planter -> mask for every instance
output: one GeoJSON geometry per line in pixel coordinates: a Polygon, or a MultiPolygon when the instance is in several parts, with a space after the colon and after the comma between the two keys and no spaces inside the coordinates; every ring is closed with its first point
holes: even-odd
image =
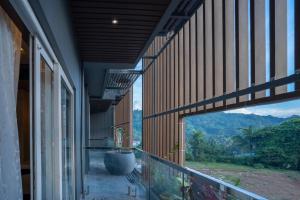
{"type": "Polygon", "coordinates": [[[135,166],[135,157],[133,152],[131,151],[126,151],[123,150],[119,151],[110,151],[105,153],[104,158],[104,163],[106,168],[111,174],[116,175],[125,175],[129,174],[134,170],[135,166]]]}

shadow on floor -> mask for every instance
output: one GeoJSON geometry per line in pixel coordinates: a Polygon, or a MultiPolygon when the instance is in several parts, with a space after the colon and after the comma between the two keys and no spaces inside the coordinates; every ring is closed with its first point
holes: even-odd
{"type": "Polygon", "coordinates": [[[86,198],[88,200],[140,200],[145,199],[145,190],[141,185],[137,184],[133,184],[129,182],[126,176],[119,176],[111,175],[105,168],[103,160],[104,156],[104,151],[96,151],[94,150],[89,152],[90,158],[90,168],[89,173],[85,177],[84,182],[86,193],[87,191],[86,198]]]}

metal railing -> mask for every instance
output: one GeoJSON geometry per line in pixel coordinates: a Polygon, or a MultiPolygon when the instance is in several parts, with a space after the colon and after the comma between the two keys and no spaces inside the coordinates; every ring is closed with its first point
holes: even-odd
{"type": "MultiPolygon", "coordinates": [[[[147,199],[155,200],[157,199],[188,200],[200,200],[204,199],[213,200],[267,200],[263,197],[238,187],[189,168],[180,166],[174,163],[136,148],[129,148],[134,152],[136,159],[136,167],[132,174],[128,175],[127,178],[132,179],[129,181],[141,185],[145,188],[147,199]]],[[[103,152],[113,150],[120,150],[120,148],[108,147],[85,147],[86,151],[101,151],[103,152]]]]}
{"type": "Polygon", "coordinates": [[[253,193],[230,184],[197,171],[189,168],[180,166],[176,164],[156,156],[135,148],[133,150],[135,153],[137,164],[136,170],[139,175],[138,179],[144,186],[147,190],[149,199],[172,199],[177,200],[181,199],[192,200],[211,199],[209,200],[220,199],[228,199],[232,200],[236,199],[243,200],[265,200],[265,198],[253,193]]]}

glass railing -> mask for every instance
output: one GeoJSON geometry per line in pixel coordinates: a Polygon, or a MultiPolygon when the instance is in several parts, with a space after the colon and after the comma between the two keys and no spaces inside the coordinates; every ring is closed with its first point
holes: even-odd
{"type": "Polygon", "coordinates": [[[154,200],[158,199],[163,200],[220,200],[264,200],[265,198],[235,186],[194,170],[192,169],[180,166],[174,163],[163,159],[135,148],[129,150],[134,151],[136,163],[134,171],[129,175],[121,177],[109,175],[103,163],[104,154],[108,151],[117,151],[121,150],[117,148],[97,147],[86,148],[90,169],[86,179],[86,190],[90,191],[89,197],[95,198],[98,197],[112,198],[112,199],[126,196],[136,199],[149,199],[154,200]]]}
{"type": "Polygon", "coordinates": [[[186,199],[184,200],[205,199],[213,200],[218,199],[235,200],[264,200],[265,198],[240,188],[222,181],[189,168],[183,167],[138,149],[134,149],[137,163],[135,171],[139,182],[146,188],[148,199],[177,200],[186,199]]]}

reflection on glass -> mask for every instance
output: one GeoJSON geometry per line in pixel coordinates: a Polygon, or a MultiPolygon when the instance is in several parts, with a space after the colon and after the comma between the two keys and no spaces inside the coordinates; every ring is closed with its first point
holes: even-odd
{"type": "Polygon", "coordinates": [[[61,94],[61,109],[62,141],[62,185],[63,199],[67,200],[72,199],[74,199],[73,184],[73,150],[73,137],[72,130],[71,125],[72,127],[71,114],[71,96],[64,83],[62,83],[61,94]]]}
{"type": "Polygon", "coordinates": [[[41,159],[42,181],[42,199],[52,199],[53,189],[53,162],[52,141],[52,137],[53,133],[52,126],[53,128],[52,119],[52,115],[53,115],[52,111],[53,107],[52,102],[53,89],[52,80],[53,79],[51,70],[44,59],[42,58],[40,63],[41,71],[41,94],[41,124],[41,159]]]}

